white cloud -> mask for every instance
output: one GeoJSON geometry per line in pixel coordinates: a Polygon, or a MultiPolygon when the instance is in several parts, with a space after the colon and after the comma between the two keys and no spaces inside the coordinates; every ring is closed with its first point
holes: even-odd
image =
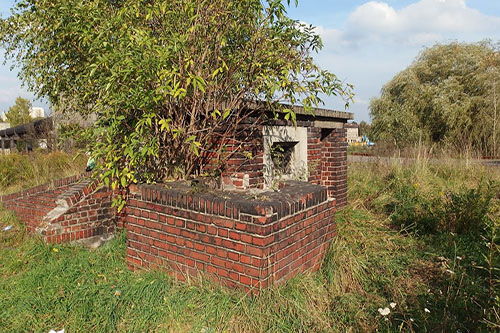
{"type": "Polygon", "coordinates": [[[356,8],[350,15],[346,23],[342,29],[326,29],[318,26],[318,32],[322,37],[327,48],[333,51],[338,50],[347,46],[358,47],[366,43],[401,44],[411,46],[419,46],[451,39],[468,40],[475,40],[498,36],[500,29],[500,17],[486,15],[474,9],[467,6],[465,0],[422,0],[397,10],[385,2],[371,1],[356,8]]]}
{"type": "MultiPolygon", "coordinates": [[[[380,89],[397,73],[410,65],[424,46],[429,47],[439,42],[444,43],[456,40],[466,42],[475,42],[487,39],[500,40],[500,17],[488,15],[468,6],[466,0],[416,0],[405,7],[392,7],[389,0],[369,1],[350,12],[345,23],[335,29],[318,26],[316,31],[321,35],[324,43],[324,50],[314,57],[321,67],[329,70],[347,82],[354,84],[356,93],[355,100],[349,111],[354,112],[357,121],[369,119],[368,113],[369,101],[380,93],[380,89]]],[[[343,103],[339,97],[326,98],[327,107],[342,109],[343,103]]]]}

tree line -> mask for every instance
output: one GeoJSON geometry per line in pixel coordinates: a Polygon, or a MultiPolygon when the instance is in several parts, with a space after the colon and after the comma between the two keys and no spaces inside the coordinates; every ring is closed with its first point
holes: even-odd
{"type": "Polygon", "coordinates": [[[499,144],[500,136],[500,114],[499,110],[500,82],[500,56],[497,45],[489,41],[476,43],[458,43],[440,44],[424,49],[410,66],[398,74],[382,88],[381,96],[372,100],[370,106],[372,121],[370,137],[377,142],[389,142],[400,148],[408,147],[418,142],[448,146],[459,152],[477,151],[485,155],[499,156],[500,150],[499,144]]]}

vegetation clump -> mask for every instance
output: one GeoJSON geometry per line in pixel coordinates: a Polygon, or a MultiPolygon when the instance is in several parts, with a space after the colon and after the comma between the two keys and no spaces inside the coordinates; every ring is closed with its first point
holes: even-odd
{"type": "Polygon", "coordinates": [[[47,153],[40,151],[36,151],[29,154],[13,153],[6,155],[0,156],[0,195],[14,192],[30,188],[36,186],[58,179],[71,176],[82,173],[85,168],[85,159],[82,155],[75,156],[71,154],[60,152],[53,152],[47,153]]]}

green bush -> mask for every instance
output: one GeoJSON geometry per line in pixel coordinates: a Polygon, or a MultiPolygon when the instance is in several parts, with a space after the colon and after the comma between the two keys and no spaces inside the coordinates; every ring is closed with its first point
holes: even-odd
{"type": "Polygon", "coordinates": [[[485,228],[489,212],[491,211],[493,202],[492,201],[495,197],[496,184],[492,182],[485,183],[481,182],[477,188],[469,188],[463,187],[457,192],[449,192],[445,195],[443,204],[444,210],[445,221],[443,221],[444,229],[450,231],[460,234],[470,233],[478,236],[485,228]]]}
{"type": "Polygon", "coordinates": [[[408,169],[400,172],[392,173],[388,176],[388,182],[391,193],[391,198],[389,202],[386,206],[386,213],[390,214],[392,223],[397,226],[406,231],[422,233],[435,233],[438,229],[442,211],[440,199],[433,191],[426,191],[422,189],[420,183],[413,181],[412,170],[408,169]]]}
{"type": "Polygon", "coordinates": [[[439,232],[451,232],[462,234],[481,235],[486,225],[489,213],[492,209],[498,188],[498,184],[492,181],[486,182],[482,181],[475,187],[471,188],[463,185],[457,189],[450,188],[443,191],[437,186],[431,186],[419,183],[414,169],[406,169],[402,171],[393,171],[387,178],[390,195],[389,201],[385,206],[386,212],[390,217],[393,224],[406,231],[416,232],[422,234],[433,234],[439,232]]]}

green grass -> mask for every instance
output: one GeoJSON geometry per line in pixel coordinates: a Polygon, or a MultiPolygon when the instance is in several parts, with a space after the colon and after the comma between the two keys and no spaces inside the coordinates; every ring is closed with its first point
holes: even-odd
{"type": "Polygon", "coordinates": [[[481,170],[449,170],[447,166],[408,168],[378,166],[352,165],[350,169],[350,207],[336,214],[338,233],[319,272],[299,276],[279,287],[269,289],[256,296],[219,287],[202,278],[193,279],[186,283],[178,283],[163,272],[130,272],[125,263],[126,240],[123,233],[97,251],[70,244],[52,246],[26,234],[22,225],[9,212],[1,211],[0,226],[13,225],[13,230],[0,233],[0,331],[22,332],[27,331],[43,332],[65,328],[67,332],[143,332],[148,331],[171,332],[368,332],[486,331],[495,329],[494,309],[498,306],[489,294],[490,281],[484,256],[486,233],[479,235],[461,235],[443,230],[432,234],[422,234],[401,230],[393,224],[388,204],[394,201],[394,189],[388,185],[387,177],[399,177],[405,172],[411,186],[417,182],[422,193],[437,193],[448,190],[458,190],[463,186],[473,187],[484,177],[498,180],[496,172],[481,170]],[[377,309],[388,307],[390,303],[397,303],[388,316],[382,316],[377,309]]]}
{"type": "MultiPolygon", "coordinates": [[[[53,328],[65,328],[70,332],[151,331],[183,331],[200,332],[203,328],[207,331],[250,332],[292,332],[303,331],[316,332],[353,330],[366,331],[377,329],[394,330],[404,323],[408,298],[415,298],[426,289],[420,277],[414,277],[412,265],[418,262],[418,254],[413,240],[404,237],[386,227],[368,212],[349,209],[337,215],[339,232],[320,272],[295,278],[283,286],[265,291],[258,296],[250,296],[238,291],[225,290],[202,279],[179,284],[163,273],[153,272],[131,273],[125,265],[125,241],[123,233],[104,247],[94,251],[75,245],[50,246],[28,236],[16,237],[0,249],[3,259],[0,265],[0,308],[6,309],[0,319],[0,327],[4,330],[45,332],[53,328]],[[386,306],[395,301],[398,305],[387,323],[378,313],[377,308],[386,306]],[[121,296],[115,295],[116,290],[120,290],[121,296]]],[[[423,308],[415,311],[414,318],[423,318],[423,308]]],[[[12,235],[24,232],[17,223],[12,235]]]]}

